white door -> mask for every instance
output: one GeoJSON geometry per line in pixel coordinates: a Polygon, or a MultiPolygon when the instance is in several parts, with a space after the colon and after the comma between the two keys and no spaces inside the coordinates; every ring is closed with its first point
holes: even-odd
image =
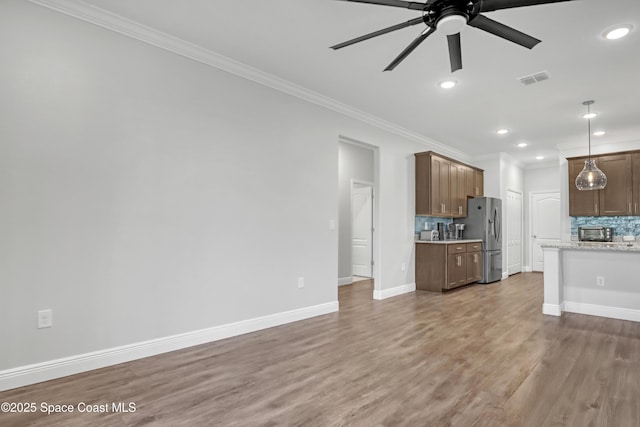
{"type": "Polygon", "coordinates": [[[561,239],[560,222],[561,224],[560,205],[560,192],[549,192],[545,193],[531,193],[531,241],[532,271],[544,271],[543,256],[543,252],[541,248],[541,244],[560,243],[561,239]]]}
{"type": "Polygon", "coordinates": [[[352,274],[359,276],[372,277],[372,244],[373,222],[373,210],[372,197],[373,191],[371,186],[353,184],[352,192],[352,274]]]}
{"type": "Polygon", "coordinates": [[[522,272],[522,247],[523,223],[522,219],[523,207],[523,202],[522,193],[510,190],[507,191],[507,209],[506,213],[507,217],[507,252],[508,274],[510,275],[522,272]]]}

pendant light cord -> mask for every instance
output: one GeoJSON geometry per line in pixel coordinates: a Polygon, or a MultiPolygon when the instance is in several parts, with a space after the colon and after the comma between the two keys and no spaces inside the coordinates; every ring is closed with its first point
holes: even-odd
{"type": "Polygon", "coordinates": [[[589,160],[591,160],[591,127],[590,123],[591,121],[590,108],[590,104],[587,104],[588,112],[588,135],[589,155],[589,160]]]}

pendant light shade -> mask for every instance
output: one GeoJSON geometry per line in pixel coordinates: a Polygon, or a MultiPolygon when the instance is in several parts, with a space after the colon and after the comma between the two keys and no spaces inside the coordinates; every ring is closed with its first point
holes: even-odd
{"type": "Polygon", "coordinates": [[[594,159],[589,158],[589,159],[585,161],[585,165],[582,171],[578,175],[575,181],[576,187],[580,190],[596,190],[605,188],[607,181],[606,175],[597,167],[594,159]]]}
{"type": "Polygon", "coordinates": [[[589,152],[589,156],[582,171],[578,175],[575,181],[575,184],[579,191],[604,189],[607,183],[607,177],[597,166],[595,160],[591,158],[591,128],[590,123],[591,119],[590,106],[595,102],[591,100],[592,101],[586,101],[582,104],[587,106],[588,130],[589,152]]]}

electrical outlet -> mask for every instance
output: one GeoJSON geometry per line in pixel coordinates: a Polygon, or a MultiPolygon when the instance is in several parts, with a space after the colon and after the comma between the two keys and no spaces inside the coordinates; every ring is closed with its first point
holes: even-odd
{"type": "Polygon", "coordinates": [[[39,310],[37,313],[37,328],[39,329],[52,327],[53,321],[52,315],[52,311],[51,309],[48,309],[44,310],[39,310]]]}
{"type": "Polygon", "coordinates": [[[299,289],[304,288],[304,277],[298,277],[298,287],[299,289]]]}
{"type": "Polygon", "coordinates": [[[605,287],[605,280],[603,276],[597,276],[597,286],[605,287]]]}
{"type": "Polygon", "coordinates": [[[401,266],[401,271],[406,271],[406,263],[402,263],[401,266]]]}

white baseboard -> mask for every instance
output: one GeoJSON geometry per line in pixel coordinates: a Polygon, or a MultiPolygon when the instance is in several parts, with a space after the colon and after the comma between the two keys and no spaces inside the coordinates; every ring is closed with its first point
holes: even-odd
{"type": "Polygon", "coordinates": [[[352,284],[353,282],[353,276],[347,276],[349,277],[338,278],[338,286],[342,286],[352,284]]]}
{"type": "Polygon", "coordinates": [[[561,316],[563,309],[563,305],[561,304],[550,304],[544,303],[542,308],[543,314],[548,315],[557,316],[561,316]]]}
{"type": "Polygon", "coordinates": [[[640,322],[640,310],[622,308],[605,306],[583,303],[564,301],[564,311],[569,312],[610,318],[640,322]]]}
{"type": "Polygon", "coordinates": [[[504,280],[508,279],[509,275],[508,271],[506,271],[502,273],[502,279],[500,280],[504,280]]]}
{"type": "Polygon", "coordinates": [[[416,290],[416,286],[415,282],[410,284],[407,284],[388,289],[380,290],[374,290],[373,297],[376,300],[381,300],[403,294],[412,292],[416,290]]]}
{"type": "Polygon", "coordinates": [[[523,266],[523,267],[522,271],[525,272],[531,272],[533,271],[531,266],[523,266]]]}
{"type": "Polygon", "coordinates": [[[0,371],[0,391],[5,391],[11,389],[67,376],[147,357],[248,333],[293,322],[338,311],[339,307],[338,301],[318,305],[265,316],[219,326],[122,346],[68,357],[49,361],[0,371]]]}

